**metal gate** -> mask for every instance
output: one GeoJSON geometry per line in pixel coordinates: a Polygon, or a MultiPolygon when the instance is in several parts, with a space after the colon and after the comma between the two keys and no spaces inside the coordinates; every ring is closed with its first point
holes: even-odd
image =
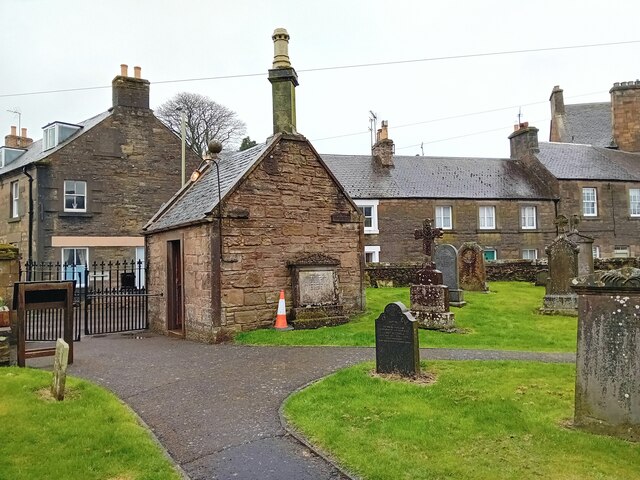
{"type": "MultiPolygon", "coordinates": [[[[142,260],[133,261],[95,262],[89,266],[48,262],[41,263],[27,262],[21,270],[20,280],[28,281],[75,280],[74,301],[74,340],[79,341],[82,331],[86,335],[102,334],[147,329],[148,325],[147,306],[149,296],[146,289],[146,275],[148,267],[142,260]]],[[[41,310],[32,312],[27,319],[26,333],[28,341],[54,341],[62,334],[62,323],[60,314],[56,311],[41,310]]]]}

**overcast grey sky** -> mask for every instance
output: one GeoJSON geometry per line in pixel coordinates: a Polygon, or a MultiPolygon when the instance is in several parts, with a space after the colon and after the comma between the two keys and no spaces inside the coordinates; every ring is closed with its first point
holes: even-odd
{"type": "Polygon", "coordinates": [[[18,96],[5,95],[56,89],[108,86],[122,63],[142,66],[142,76],[150,80],[152,109],[182,90],[204,94],[237,112],[253,140],[264,141],[271,133],[271,93],[266,74],[273,57],[272,31],[284,26],[291,36],[289,53],[301,81],[297,93],[298,131],[308,137],[320,153],[367,154],[370,149],[368,118],[370,109],[389,122],[390,136],[396,143],[396,154],[417,155],[424,141],[424,155],[507,157],[508,139],[521,105],[523,119],[540,128],[541,139],[548,139],[549,110],[548,97],[554,85],[563,87],[566,103],[608,101],[612,83],[640,78],[640,43],[611,46],[420,62],[381,66],[308,72],[304,69],[496,52],[640,40],[640,2],[633,0],[583,0],[511,2],[493,0],[445,2],[393,0],[255,1],[153,0],[0,0],[0,46],[4,59],[0,87],[0,133],[5,136],[18,118],[5,110],[20,109],[23,123],[32,138],[41,139],[41,127],[54,120],[77,123],[111,107],[111,88],[61,93],[18,96]],[[265,74],[243,78],[155,84],[161,81],[253,73],[265,74]],[[504,108],[491,113],[475,113],[504,108]]]}

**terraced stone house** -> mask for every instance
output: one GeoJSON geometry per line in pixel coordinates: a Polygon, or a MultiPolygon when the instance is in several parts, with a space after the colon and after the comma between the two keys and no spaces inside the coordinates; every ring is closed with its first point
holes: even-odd
{"type": "MultiPolygon", "coordinates": [[[[140,67],[135,67],[135,77],[128,76],[128,70],[124,64],[120,73],[112,82],[113,105],[108,110],[79,123],[53,121],[43,127],[41,140],[33,142],[23,129],[19,135],[14,126],[0,149],[0,242],[18,246],[24,261],[64,263],[87,266],[94,262],[145,259],[142,229],[145,223],[181,185],[181,140],[155,117],[149,106],[150,82],[140,77],[140,67]]],[[[187,160],[191,171],[201,160],[188,149],[187,160]]]]}

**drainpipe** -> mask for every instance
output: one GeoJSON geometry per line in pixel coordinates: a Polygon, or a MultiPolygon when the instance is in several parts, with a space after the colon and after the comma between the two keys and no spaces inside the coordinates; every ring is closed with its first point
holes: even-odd
{"type": "Polygon", "coordinates": [[[27,171],[27,166],[24,166],[22,171],[25,176],[29,179],[29,190],[28,199],[29,203],[28,218],[28,260],[30,267],[26,270],[28,270],[28,276],[27,281],[31,280],[31,266],[33,259],[33,216],[34,212],[33,207],[33,178],[27,171]]]}

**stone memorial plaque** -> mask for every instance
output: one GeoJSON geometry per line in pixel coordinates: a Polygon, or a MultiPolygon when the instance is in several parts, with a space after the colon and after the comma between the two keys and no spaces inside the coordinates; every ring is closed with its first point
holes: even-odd
{"type": "Polygon", "coordinates": [[[543,307],[539,310],[543,313],[552,314],[562,314],[573,315],[577,314],[577,297],[571,287],[573,278],[578,276],[578,255],[579,249],[577,245],[573,242],[563,233],[555,239],[545,250],[548,257],[549,276],[546,285],[546,292],[543,301],[543,307]]]}
{"type": "Polygon", "coordinates": [[[298,277],[300,297],[300,305],[329,305],[335,303],[337,299],[336,294],[335,276],[333,270],[301,270],[298,277]]]}
{"type": "Polygon", "coordinates": [[[400,302],[387,304],[382,314],[376,320],[375,325],[376,347],[376,373],[395,373],[405,376],[415,376],[420,372],[419,361],[418,324],[406,307],[400,302]]]}
{"type": "Polygon", "coordinates": [[[53,375],[51,389],[52,396],[56,399],[60,401],[64,399],[66,380],[66,373],[68,364],[69,346],[63,339],[59,338],[56,343],[56,347],[54,359],[53,375]]]}

